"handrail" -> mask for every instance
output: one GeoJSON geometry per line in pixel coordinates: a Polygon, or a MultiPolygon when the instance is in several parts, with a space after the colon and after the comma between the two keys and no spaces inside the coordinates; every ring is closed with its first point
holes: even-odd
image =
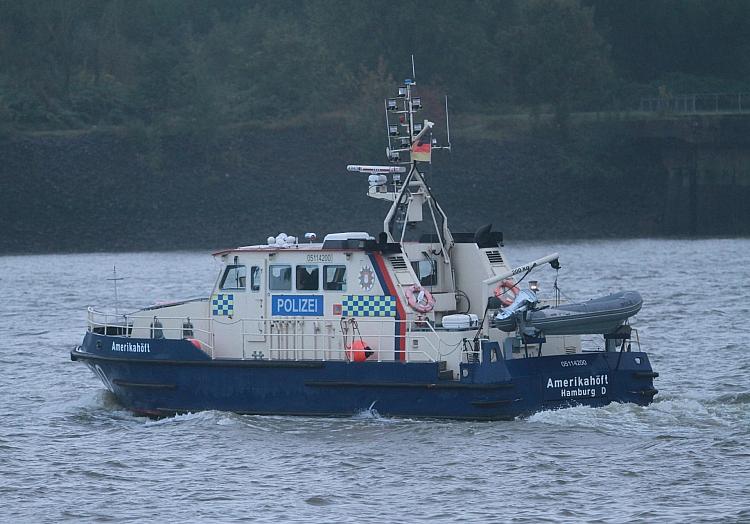
{"type": "MultiPolygon", "coordinates": [[[[261,320],[270,322],[270,330],[265,331],[264,336],[269,337],[268,352],[291,353],[298,359],[297,353],[317,355],[322,352],[325,361],[325,353],[341,354],[346,356],[350,350],[331,347],[319,347],[315,346],[320,338],[333,340],[342,337],[342,346],[346,346],[346,339],[350,337],[354,340],[358,336],[354,330],[345,332],[334,330],[327,334],[323,334],[315,331],[311,332],[297,331],[297,327],[303,320],[284,318],[282,319],[241,319],[242,325],[243,358],[247,358],[246,346],[248,337],[259,334],[253,331],[247,331],[247,323],[257,324],[261,320]],[[313,347],[307,347],[304,341],[312,339],[313,347]],[[286,346],[281,345],[281,340],[286,340],[286,346]],[[293,342],[291,346],[288,341],[290,337],[293,342]],[[297,340],[301,342],[298,346],[297,340]]],[[[386,325],[385,320],[367,319],[356,318],[357,323],[377,323],[381,328],[379,333],[369,332],[363,336],[370,341],[377,341],[373,350],[377,355],[377,361],[381,361],[381,350],[382,342],[395,339],[414,342],[419,341],[425,341],[432,350],[432,354],[420,349],[408,348],[405,353],[407,361],[416,354],[424,357],[430,361],[440,360],[440,351],[433,341],[427,335],[434,334],[440,344],[442,341],[435,331],[427,332],[408,330],[406,334],[383,333],[382,326],[386,325]]],[[[338,319],[324,318],[312,322],[338,322],[338,319]]],[[[409,322],[391,320],[393,322],[409,322]]]]}
{"type": "Polygon", "coordinates": [[[750,111],[750,93],[744,92],[737,92],[733,93],[695,93],[671,95],[667,94],[656,97],[645,97],[640,99],[639,110],[645,112],[656,112],[682,114],[706,113],[711,114],[736,113],[745,113],[750,111]]]}
{"type": "Polygon", "coordinates": [[[125,333],[117,333],[123,336],[130,337],[134,325],[133,321],[138,319],[149,320],[177,320],[183,322],[188,320],[208,323],[208,329],[198,327],[194,324],[188,328],[181,324],[177,326],[150,326],[149,329],[165,332],[176,332],[181,335],[186,331],[202,334],[206,337],[189,337],[177,336],[172,339],[193,338],[200,341],[202,346],[213,356],[214,346],[213,330],[211,329],[212,319],[199,318],[190,316],[171,317],[156,315],[139,315],[101,312],[91,307],[87,307],[87,322],[89,331],[94,332],[96,328],[103,328],[105,334],[121,330],[125,333]],[[99,321],[96,316],[101,317],[99,321]]]}
{"type": "MultiPolygon", "coordinates": [[[[380,360],[380,347],[383,341],[395,340],[404,340],[405,348],[405,357],[407,361],[419,357],[435,362],[456,351],[456,345],[447,346],[429,321],[416,319],[397,320],[391,317],[374,318],[358,317],[327,317],[311,319],[301,319],[294,317],[282,317],[278,318],[243,318],[235,319],[232,324],[241,323],[242,350],[243,358],[247,358],[246,346],[250,337],[261,334],[269,340],[268,353],[292,352],[296,356],[299,352],[303,355],[324,351],[333,354],[346,356],[346,350],[339,347],[317,348],[297,347],[297,340],[301,341],[300,346],[305,346],[305,341],[311,339],[316,342],[322,338],[336,339],[346,334],[339,327],[342,319],[349,320],[354,324],[366,326],[376,324],[381,327],[377,333],[370,331],[365,335],[367,339],[377,341],[378,360],[380,360]],[[292,323],[310,321],[334,327],[329,333],[296,331],[290,332],[273,331],[282,323],[292,323]],[[406,332],[395,334],[390,330],[384,331],[385,325],[392,327],[393,323],[406,325],[406,332]],[[282,338],[295,337],[294,343],[289,347],[282,347],[282,338]],[[262,331],[251,331],[248,325],[252,324],[254,329],[258,330],[258,323],[263,323],[262,331]],[[427,346],[416,349],[422,342],[427,346]]],[[[158,330],[162,335],[170,333],[170,339],[195,338],[213,355],[215,347],[215,338],[214,319],[210,317],[172,316],[145,314],[141,311],[131,314],[107,313],[88,306],[87,311],[88,330],[92,332],[102,328],[105,334],[114,331],[119,335],[130,337],[133,329],[143,329],[158,330]],[[186,337],[182,336],[188,329],[197,337],[186,337]],[[136,326],[137,320],[148,321],[147,325],[136,326]],[[190,324],[189,329],[183,325],[188,320],[190,324]],[[155,320],[160,322],[161,326],[154,326],[155,320]],[[176,321],[177,325],[167,325],[176,321]]],[[[354,330],[346,332],[347,336],[354,336],[354,330]]]]}

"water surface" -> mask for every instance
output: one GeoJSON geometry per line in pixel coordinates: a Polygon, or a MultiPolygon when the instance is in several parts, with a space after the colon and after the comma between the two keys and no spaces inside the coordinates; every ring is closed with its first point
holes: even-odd
{"type": "MultiPolygon", "coordinates": [[[[0,399],[0,513],[3,521],[206,521],[369,522],[720,521],[750,522],[750,356],[746,344],[750,330],[750,240],[642,240],[521,244],[505,248],[512,262],[520,264],[558,250],[561,254],[560,288],[573,300],[622,289],[640,289],[646,302],[636,322],[644,348],[650,353],[660,392],[652,406],[615,405],[544,412],[515,422],[464,422],[388,419],[369,413],[342,419],[241,416],[210,411],[158,420],[137,417],[122,409],[85,366],[70,362],[68,353],[85,332],[85,306],[92,304],[114,306],[111,270],[118,265],[120,308],[208,294],[219,265],[207,254],[190,252],[15,256],[0,257],[0,399]]],[[[545,290],[550,289],[556,273],[548,269],[536,274],[545,290]]]]}

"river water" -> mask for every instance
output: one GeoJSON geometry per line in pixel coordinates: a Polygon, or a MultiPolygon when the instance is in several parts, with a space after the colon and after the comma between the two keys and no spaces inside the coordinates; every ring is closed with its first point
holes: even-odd
{"type": "MultiPolygon", "coordinates": [[[[573,300],[622,289],[640,289],[646,302],[636,322],[644,349],[650,353],[660,392],[651,406],[613,405],[603,408],[570,408],[509,422],[464,422],[388,419],[371,412],[344,419],[241,416],[210,411],[159,420],[136,417],[120,407],[85,366],[70,362],[68,353],[84,336],[86,305],[113,305],[112,266],[118,267],[120,307],[207,294],[219,266],[207,254],[191,252],[0,256],[0,478],[0,520],[7,522],[124,521],[424,522],[665,521],[750,522],[750,299],[750,239],[716,239],[525,243],[505,248],[507,257],[519,264],[555,251],[561,252],[560,288],[573,300]]],[[[548,269],[537,274],[543,288],[549,290],[555,274],[548,269]]]]}

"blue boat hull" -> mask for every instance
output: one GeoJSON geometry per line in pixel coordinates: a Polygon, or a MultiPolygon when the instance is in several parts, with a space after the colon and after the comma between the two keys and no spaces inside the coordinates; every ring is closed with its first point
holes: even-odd
{"type": "Polygon", "coordinates": [[[613,402],[627,402],[645,405],[651,402],[656,391],[653,386],[654,373],[646,354],[641,352],[603,352],[492,361],[491,354],[498,349],[496,344],[485,344],[483,362],[462,364],[458,380],[443,377],[439,362],[369,362],[211,359],[187,341],[136,339],[87,333],[82,345],[71,352],[72,360],[85,362],[112,392],[123,406],[135,412],[152,416],[163,416],[189,411],[216,410],[250,414],[345,416],[372,409],[384,416],[486,420],[511,419],[539,411],[577,405],[600,406],[613,402]]]}

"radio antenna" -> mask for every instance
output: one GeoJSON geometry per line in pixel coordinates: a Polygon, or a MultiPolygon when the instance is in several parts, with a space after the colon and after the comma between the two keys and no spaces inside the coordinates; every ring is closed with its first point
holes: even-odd
{"type": "Polygon", "coordinates": [[[119,304],[117,286],[118,281],[125,280],[121,277],[117,277],[116,266],[113,265],[113,274],[112,278],[108,278],[107,280],[113,281],[114,286],[115,306],[115,311],[116,315],[119,315],[119,304]]]}
{"type": "Polygon", "coordinates": [[[451,150],[450,131],[449,120],[448,101],[448,97],[449,96],[445,95],[445,104],[446,124],[447,140],[448,144],[447,148],[450,152],[451,150]]]}
{"type": "Polygon", "coordinates": [[[412,77],[415,81],[416,77],[415,72],[415,67],[414,56],[412,53],[411,57],[412,67],[412,77]]]}

